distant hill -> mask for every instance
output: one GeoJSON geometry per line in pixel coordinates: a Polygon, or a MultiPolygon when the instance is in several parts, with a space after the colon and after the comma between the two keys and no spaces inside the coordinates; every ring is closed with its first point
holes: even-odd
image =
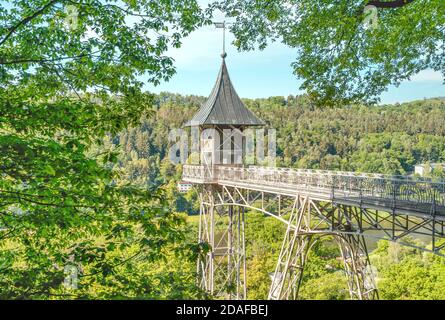
{"type": "MultiPolygon", "coordinates": [[[[440,97],[415,101],[399,104],[367,107],[363,106],[351,106],[340,108],[315,109],[310,106],[306,96],[291,96],[285,97],[272,97],[260,99],[243,99],[245,104],[272,127],[277,130],[278,165],[290,167],[312,168],[400,174],[411,172],[417,163],[445,161],[445,97],[440,97]]],[[[131,173],[129,177],[158,183],[170,179],[161,173],[161,164],[166,161],[169,146],[168,135],[170,129],[179,128],[193,115],[206,98],[201,96],[162,93],[156,96],[155,115],[149,119],[143,119],[139,127],[127,130],[114,140],[123,147],[122,166],[128,166],[131,173]]]]}

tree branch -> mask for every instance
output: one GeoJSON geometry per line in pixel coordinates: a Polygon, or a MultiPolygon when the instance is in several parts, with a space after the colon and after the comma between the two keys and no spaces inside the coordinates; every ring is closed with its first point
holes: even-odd
{"type": "Polygon", "coordinates": [[[11,60],[7,61],[6,58],[0,58],[0,65],[20,64],[25,63],[37,63],[54,62],[66,60],[74,60],[79,59],[85,57],[97,57],[96,53],[101,53],[98,51],[97,51],[90,53],[80,54],[76,56],[65,56],[51,59],[42,57],[41,59],[36,58],[32,59],[33,58],[13,58],[16,60],[11,60]]]}
{"type": "Polygon", "coordinates": [[[377,0],[375,1],[370,1],[366,4],[368,5],[372,5],[378,8],[399,8],[404,6],[414,1],[415,0],[402,0],[384,1],[377,0]]]}
{"type": "Polygon", "coordinates": [[[12,34],[21,26],[26,24],[36,17],[44,13],[45,10],[57,2],[59,1],[57,0],[52,0],[45,5],[40,9],[35,12],[31,15],[25,18],[13,26],[8,29],[8,33],[0,42],[0,46],[9,39],[12,34]]]}

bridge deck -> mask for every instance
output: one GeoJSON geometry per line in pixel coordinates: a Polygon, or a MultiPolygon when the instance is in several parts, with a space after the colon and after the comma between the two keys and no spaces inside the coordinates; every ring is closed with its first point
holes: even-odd
{"type": "Polygon", "coordinates": [[[427,218],[432,216],[440,220],[445,220],[445,182],[434,182],[427,179],[418,179],[406,176],[394,176],[378,174],[361,174],[349,172],[261,167],[237,167],[217,166],[209,167],[197,165],[185,165],[183,169],[183,179],[190,182],[200,184],[216,184],[284,195],[306,194],[317,200],[326,201],[334,201],[340,204],[344,204],[427,218]]]}

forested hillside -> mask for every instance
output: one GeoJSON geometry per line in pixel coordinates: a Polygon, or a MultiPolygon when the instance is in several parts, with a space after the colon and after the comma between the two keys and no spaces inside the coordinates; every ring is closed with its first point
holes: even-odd
{"type": "Polygon", "coordinates": [[[279,154],[282,158],[283,166],[292,166],[302,168],[313,168],[396,174],[404,174],[413,170],[413,165],[427,161],[439,161],[445,159],[445,99],[433,99],[389,106],[367,107],[350,107],[331,109],[312,109],[300,98],[290,97],[286,99],[272,98],[265,100],[246,101],[247,105],[253,109],[273,127],[277,129],[279,154]]]}
{"type": "MultiPolygon", "coordinates": [[[[437,98],[401,104],[369,107],[359,106],[320,109],[311,107],[303,95],[262,99],[244,99],[245,104],[277,131],[278,165],[293,167],[404,174],[411,173],[416,163],[445,161],[445,98],[437,98]]],[[[112,141],[122,148],[120,163],[126,175],[126,179],[153,187],[162,185],[167,193],[171,209],[191,215],[187,219],[189,226],[188,239],[193,242],[197,226],[197,202],[195,193],[180,194],[175,187],[181,176],[181,165],[175,166],[167,159],[169,145],[167,141],[168,133],[171,128],[178,128],[193,115],[205,98],[194,96],[185,96],[163,93],[156,97],[157,102],[153,117],[142,120],[141,126],[126,131],[112,141]]],[[[371,256],[372,262],[378,269],[378,283],[381,299],[408,299],[445,298],[445,268],[444,259],[394,244],[380,241],[371,256]]],[[[269,273],[273,271],[276,258],[282,241],[283,225],[278,221],[258,214],[248,213],[246,222],[248,281],[248,297],[252,299],[266,299],[270,280],[269,273]]],[[[326,241],[316,245],[312,251],[301,288],[301,298],[306,299],[348,299],[348,294],[337,247],[326,241]]],[[[194,264],[186,264],[180,272],[193,279],[194,264]]],[[[175,263],[173,258],[170,268],[176,270],[175,263]]]]}
{"type": "MultiPolygon", "coordinates": [[[[246,105],[269,124],[268,126],[277,130],[278,166],[305,168],[312,168],[396,174],[405,174],[413,172],[416,163],[445,161],[445,98],[430,99],[400,104],[369,107],[359,106],[320,109],[311,107],[304,96],[290,96],[286,98],[280,97],[273,97],[266,99],[243,99],[246,105]]],[[[157,185],[178,176],[175,169],[166,158],[168,151],[168,133],[171,128],[180,128],[194,113],[205,100],[204,97],[178,95],[162,93],[156,97],[155,115],[148,119],[143,119],[140,127],[127,130],[113,141],[121,145],[123,152],[122,163],[127,169],[128,178],[152,185],[157,185]]]]}

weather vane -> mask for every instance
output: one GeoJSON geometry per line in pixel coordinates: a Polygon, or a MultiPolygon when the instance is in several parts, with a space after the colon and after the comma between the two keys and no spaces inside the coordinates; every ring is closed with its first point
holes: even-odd
{"type": "Polygon", "coordinates": [[[227,55],[225,49],[225,37],[226,25],[230,24],[225,21],[225,20],[221,22],[214,22],[215,27],[218,28],[222,28],[223,30],[223,45],[222,43],[223,50],[221,56],[224,59],[227,55]]]}

